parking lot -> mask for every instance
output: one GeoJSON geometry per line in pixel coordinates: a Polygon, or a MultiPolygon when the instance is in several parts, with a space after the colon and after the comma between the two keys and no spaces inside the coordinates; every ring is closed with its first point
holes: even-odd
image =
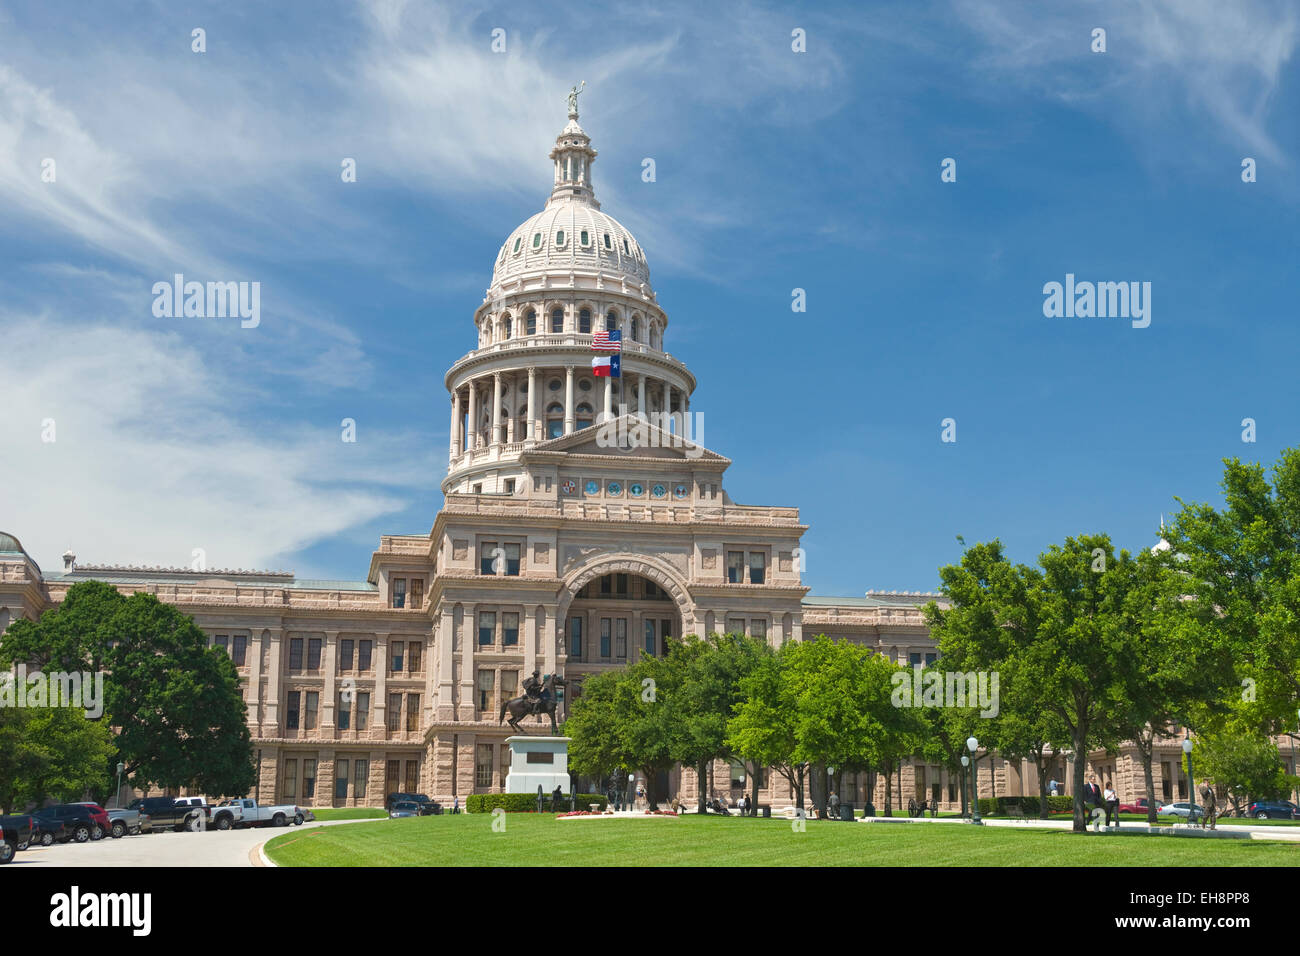
{"type": "Polygon", "coordinates": [[[115,839],[106,838],[81,844],[71,842],[47,847],[34,846],[18,853],[12,864],[0,868],[0,874],[28,867],[139,867],[162,866],[187,867],[203,866],[232,867],[261,865],[254,848],[278,835],[308,831],[321,826],[337,825],[354,821],[309,822],[300,827],[266,828],[200,832],[159,832],[115,839]]]}

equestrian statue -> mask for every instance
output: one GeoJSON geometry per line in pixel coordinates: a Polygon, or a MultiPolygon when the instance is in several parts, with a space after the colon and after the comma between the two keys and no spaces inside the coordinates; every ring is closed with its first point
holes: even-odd
{"type": "Polygon", "coordinates": [[[539,671],[535,669],[530,677],[523,681],[524,695],[512,698],[503,702],[499,722],[506,722],[506,714],[510,715],[508,723],[517,733],[525,734],[529,733],[517,722],[522,718],[533,715],[540,716],[544,715],[549,716],[552,736],[558,733],[555,715],[557,703],[556,689],[565,685],[564,679],[549,673],[544,679],[540,678],[539,671]]]}

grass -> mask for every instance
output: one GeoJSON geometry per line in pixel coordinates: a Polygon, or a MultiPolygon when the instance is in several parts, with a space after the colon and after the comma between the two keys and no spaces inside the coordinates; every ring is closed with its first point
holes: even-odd
{"type": "Polygon", "coordinates": [[[676,820],[560,821],[550,814],[508,814],[504,832],[493,832],[490,814],[464,814],[401,819],[324,828],[280,836],[269,842],[266,853],[281,866],[789,866],[1300,866],[1300,845],[1269,842],[1093,834],[948,825],[845,824],[810,820],[804,832],[794,832],[789,821],[689,815],[676,820]]]}
{"type": "Polygon", "coordinates": [[[314,809],[312,811],[317,820],[323,821],[340,820],[372,819],[387,819],[387,812],[382,808],[336,808],[314,809]]]}

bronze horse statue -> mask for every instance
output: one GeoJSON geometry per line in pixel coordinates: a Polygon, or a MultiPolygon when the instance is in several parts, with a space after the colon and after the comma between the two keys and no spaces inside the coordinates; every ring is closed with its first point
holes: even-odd
{"type": "Polygon", "coordinates": [[[517,721],[530,715],[549,716],[551,725],[551,735],[558,734],[555,715],[557,702],[554,689],[565,686],[564,678],[551,674],[542,682],[539,695],[535,697],[524,695],[511,698],[503,702],[498,723],[506,721],[506,714],[510,715],[508,723],[517,733],[524,734],[528,733],[517,721]]]}

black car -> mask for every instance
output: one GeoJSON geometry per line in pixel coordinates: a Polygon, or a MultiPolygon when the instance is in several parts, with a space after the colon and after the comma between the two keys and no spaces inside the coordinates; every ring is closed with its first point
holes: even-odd
{"type": "Polygon", "coordinates": [[[27,815],[0,816],[0,865],[12,862],[20,847],[25,848],[30,844],[32,829],[32,818],[27,815]]]}
{"type": "Polygon", "coordinates": [[[166,830],[180,831],[194,828],[198,818],[202,816],[205,820],[209,810],[203,806],[197,806],[173,797],[146,797],[132,800],[127,808],[148,815],[152,824],[152,832],[160,832],[166,830]]]}
{"type": "Polygon", "coordinates": [[[1300,808],[1290,801],[1286,800],[1275,800],[1271,801],[1257,801],[1250,804],[1246,810],[1246,816],[1257,819],[1300,819],[1300,808]]]}
{"type": "Polygon", "coordinates": [[[71,837],[71,833],[67,825],[62,821],[50,816],[41,817],[38,810],[32,815],[33,825],[31,840],[31,844],[47,847],[57,843],[67,843],[71,837]]]}
{"type": "Polygon", "coordinates": [[[85,843],[92,839],[98,839],[104,835],[104,831],[95,819],[92,808],[78,805],[57,805],[36,810],[33,815],[44,821],[61,822],[66,826],[69,834],[68,838],[79,843],[85,843]]]}
{"type": "Polygon", "coordinates": [[[386,808],[391,812],[397,803],[413,803],[419,806],[419,815],[434,815],[443,813],[441,806],[424,794],[398,793],[388,794],[386,808]]]}

